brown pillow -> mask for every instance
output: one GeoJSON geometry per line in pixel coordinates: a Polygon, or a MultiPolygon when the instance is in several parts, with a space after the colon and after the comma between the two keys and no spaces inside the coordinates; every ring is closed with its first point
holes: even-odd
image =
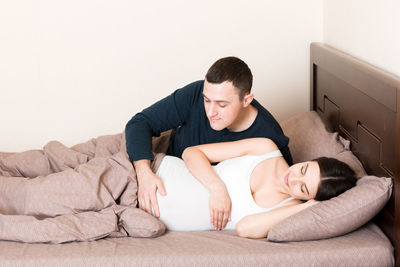
{"type": "Polygon", "coordinates": [[[353,188],[336,197],[326,201],[323,201],[292,216],[274,226],[269,232],[268,237],[268,241],[294,241],[315,240],[333,237],[345,234],[354,230],[363,225],[370,220],[383,208],[390,197],[392,189],[392,182],[391,178],[380,178],[373,176],[367,176],[358,180],[357,185],[353,188]]]}
{"type": "Polygon", "coordinates": [[[293,159],[294,163],[302,162],[314,159],[322,156],[331,157],[345,151],[345,145],[339,140],[338,133],[331,133],[327,131],[324,124],[318,114],[314,111],[310,111],[295,116],[281,123],[281,126],[286,136],[290,137],[289,146],[293,159]]]}
{"type": "Polygon", "coordinates": [[[355,172],[357,178],[360,178],[366,176],[367,174],[361,163],[355,155],[350,151],[344,151],[332,157],[337,159],[349,165],[355,172]]]}
{"type": "Polygon", "coordinates": [[[346,163],[355,171],[357,177],[360,178],[367,174],[358,158],[350,151],[350,141],[343,138],[336,133],[331,133],[327,131],[319,115],[314,111],[310,111],[295,116],[282,123],[281,126],[285,133],[290,139],[289,145],[294,162],[295,163],[311,160],[322,156],[333,157],[346,163]]]}

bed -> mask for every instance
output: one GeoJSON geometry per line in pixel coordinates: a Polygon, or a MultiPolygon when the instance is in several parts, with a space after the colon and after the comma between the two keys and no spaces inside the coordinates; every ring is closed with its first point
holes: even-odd
{"type": "Polygon", "coordinates": [[[314,42],[311,46],[311,92],[310,97],[311,109],[317,111],[332,131],[336,131],[352,142],[352,150],[362,163],[367,172],[379,176],[388,176],[394,178],[394,187],[393,194],[387,205],[374,220],[390,239],[394,247],[396,262],[396,266],[400,266],[400,215],[399,211],[400,201],[400,116],[399,112],[400,106],[400,78],[326,45],[314,42]]]}
{"type": "Polygon", "coordinates": [[[388,203],[375,218],[355,230],[335,237],[301,241],[287,241],[266,239],[254,240],[240,238],[232,231],[177,232],[169,231],[157,238],[106,238],[90,242],[72,242],[60,244],[31,244],[7,241],[0,241],[0,261],[2,266],[78,266],[82,265],[89,266],[394,266],[400,266],[399,249],[400,244],[399,215],[395,207],[400,205],[399,179],[400,171],[400,118],[396,110],[400,107],[398,92],[400,88],[400,79],[328,46],[314,42],[311,46],[311,109],[317,113],[331,131],[337,132],[352,144],[346,143],[360,160],[368,174],[385,177],[392,177],[394,182],[393,194],[388,203]]]}

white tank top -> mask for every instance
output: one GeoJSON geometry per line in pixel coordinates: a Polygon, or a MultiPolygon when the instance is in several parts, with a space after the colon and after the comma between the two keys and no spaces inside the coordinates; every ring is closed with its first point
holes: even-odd
{"type": "MultiPolygon", "coordinates": [[[[190,173],[182,159],[170,156],[165,156],[157,171],[157,175],[163,180],[167,193],[166,197],[157,194],[160,212],[160,219],[166,226],[169,230],[184,231],[197,231],[215,229],[210,222],[209,209],[209,191],[190,173]]],[[[281,152],[277,150],[261,156],[245,156],[229,159],[222,162],[213,167],[220,178],[224,182],[232,202],[231,217],[231,221],[227,225],[225,229],[234,229],[237,222],[245,216],[252,214],[270,211],[279,207],[294,197],[290,197],[273,207],[269,208],[263,208],[257,205],[253,198],[250,187],[250,177],[256,165],[262,161],[270,158],[282,156],[281,152]]]]}

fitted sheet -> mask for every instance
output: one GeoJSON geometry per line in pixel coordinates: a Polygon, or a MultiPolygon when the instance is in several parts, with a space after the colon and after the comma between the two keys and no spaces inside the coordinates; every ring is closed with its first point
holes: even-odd
{"type": "Polygon", "coordinates": [[[237,237],[234,231],[221,231],[185,232],[169,231],[164,235],[153,239],[125,237],[119,238],[109,238],[88,242],[75,242],[60,244],[29,244],[10,241],[0,241],[0,258],[1,266],[74,266],[82,265],[89,266],[244,266],[383,266],[394,266],[393,248],[388,239],[375,224],[370,223],[349,234],[334,238],[315,241],[279,243],[270,242],[265,239],[255,240],[241,238],[237,237]]]}

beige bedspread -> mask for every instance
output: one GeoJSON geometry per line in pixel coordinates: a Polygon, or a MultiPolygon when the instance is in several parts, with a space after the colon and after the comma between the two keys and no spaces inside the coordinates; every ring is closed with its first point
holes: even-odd
{"type": "MultiPolygon", "coordinates": [[[[154,217],[136,208],[137,200],[137,189],[136,176],[133,166],[126,153],[125,142],[123,134],[103,136],[69,148],[56,141],[49,142],[42,150],[33,150],[20,153],[0,153],[0,240],[10,240],[28,242],[44,242],[59,243],[71,241],[85,241],[99,239],[107,236],[116,237],[126,236],[143,237],[153,237],[162,234],[165,230],[164,225],[154,217]]],[[[154,145],[159,145],[159,139],[154,145]]]]}

